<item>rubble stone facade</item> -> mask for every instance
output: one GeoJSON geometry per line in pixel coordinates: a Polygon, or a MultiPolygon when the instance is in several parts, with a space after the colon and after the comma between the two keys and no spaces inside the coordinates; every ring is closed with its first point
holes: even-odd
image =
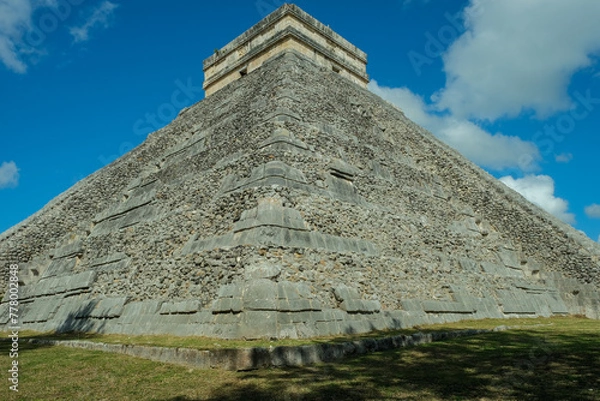
{"type": "MultiPolygon", "coordinates": [[[[22,328],[41,331],[91,331],[108,333],[193,335],[226,338],[298,338],[363,332],[466,319],[546,316],[576,314],[600,319],[600,245],[527,201],[405,117],[402,111],[295,48],[287,48],[193,106],[182,111],[172,123],[151,135],[137,148],[75,185],[28,219],[0,235],[0,264],[19,264],[22,328]]],[[[1,276],[0,289],[7,294],[0,305],[0,327],[8,327],[8,282],[1,276]]]]}

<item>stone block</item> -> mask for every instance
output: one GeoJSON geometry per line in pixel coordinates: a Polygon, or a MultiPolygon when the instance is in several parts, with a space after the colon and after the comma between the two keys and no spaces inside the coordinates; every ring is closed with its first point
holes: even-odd
{"type": "Polygon", "coordinates": [[[163,303],[159,312],[161,315],[174,314],[189,314],[197,312],[200,308],[200,302],[196,300],[186,300],[188,301],[171,302],[167,302],[163,303]]]}
{"type": "Polygon", "coordinates": [[[390,181],[392,180],[392,177],[389,171],[380,163],[378,161],[372,160],[370,163],[371,170],[371,174],[383,180],[390,181]]]}
{"type": "Polygon", "coordinates": [[[301,312],[281,312],[277,314],[277,322],[282,325],[294,323],[302,323],[315,321],[315,316],[316,316],[313,312],[307,311],[301,312]]]}
{"type": "Polygon", "coordinates": [[[52,253],[53,259],[67,258],[70,257],[81,256],[84,250],[83,247],[83,243],[80,239],[74,242],[56,249],[52,253]]]}
{"type": "Polygon", "coordinates": [[[483,271],[489,274],[500,276],[509,277],[523,277],[523,273],[522,270],[518,269],[509,268],[505,266],[494,263],[488,262],[481,262],[481,267],[483,271]]]}
{"type": "Polygon", "coordinates": [[[154,300],[148,300],[144,301],[129,302],[125,305],[123,311],[119,320],[124,324],[132,324],[136,322],[141,322],[145,316],[155,316],[157,315],[162,304],[162,301],[154,300]]]}
{"type": "Polygon", "coordinates": [[[321,347],[314,345],[306,345],[308,346],[292,347],[276,347],[270,350],[271,358],[271,364],[274,366],[304,366],[322,362],[322,351],[321,347]]]}
{"type": "Polygon", "coordinates": [[[516,280],[512,283],[515,287],[526,291],[526,292],[534,294],[535,293],[540,294],[545,293],[549,290],[547,286],[543,286],[537,285],[531,282],[523,280],[516,280]]]}
{"type": "Polygon", "coordinates": [[[243,310],[267,311],[274,311],[279,310],[277,301],[274,299],[269,299],[247,298],[243,298],[243,310]]]}
{"type": "Polygon", "coordinates": [[[329,164],[329,168],[333,175],[346,180],[351,181],[355,178],[354,177],[360,173],[360,170],[344,161],[339,159],[333,159],[329,164]]]}
{"type": "Polygon", "coordinates": [[[230,284],[221,286],[218,291],[218,297],[221,298],[228,298],[237,297],[241,298],[242,296],[242,291],[243,291],[239,284],[230,284]]]}
{"type": "Polygon", "coordinates": [[[243,309],[243,302],[241,298],[221,298],[213,301],[211,309],[212,313],[228,313],[230,312],[235,313],[240,313],[243,309]]]}
{"type": "Polygon", "coordinates": [[[127,187],[127,191],[134,191],[143,187],[147,186],[152,185],[158,181],[158,178],[155,176],[151,176],[151,170],[142,171],[142,175],[135,178],[131,181],[127,187]]]}
{"type": "Polygon", "coordinates": [[[265,117],[265,121],[282,122],[291,122],[302,121],[299,115],[286,108],[277,108],[276,110],[269,114],[265,117]]]}
{"type": "Polygon", "coordinates": [[[284,281],[277,283],[277,298],[285,300],[290,299],[299,299],[301,298],[296,286],[298,284],[288,281],[284,281]]]}
{"type": "Polygon", "coordinates": [[[298,313],[284,312],[280,312],[276,314],[277,318],[277,323],[279,327],[290,324],[294,323],[292,319],[292,316],[297,314],[298,313]]]}
{"type": "Polygon", "coordinates": [[[236,349],[219,349],[210,351],[210,367],[213,368],[236,371],[242,371],[253,370],[270,366],[270,358],[269,351],[264,348],[238,348],[236,349]]]}
{"type": "Polygon", "coordinates": [[[212,322],[214,317],[212,313],[209,311],[201,311],[190,316],[192,317],[190,321],[190,322],[197,325],[203,325],[208,324],[212,322]]]}
{"type": "Polygon", "coordinates": [[[47,268],[42,274],[41,279],[46,278],[54,276],[67,274],[72,272],[76,264],[76,260],[73,258],[61,258],[57,259],[53,259],[47,268]]]}
{"type": "Polygon", "coordinates": [[[303,142],[295,138],[287,136],[279,135],[273,135],[273,136],[264,141],[259,145],[259,150],[267,147],[271,147],[271,149],[280,150],[284,150],[296,152],[308,151],[309,147],[303,142]]]}
{"type": "Polygon", "coordinates": [[[476,305],[468,305],[457,302],[445,301],[433,301],[427,300],[422,302],[424,312],[435,313],[476,313],[476,305]]]}
{"type": "Polygon", "coordinates": [[[352,181],[332,175],[330,175],[325,179],[325,184],[328,189],[333,195],[334,198],[339,198],[343,200],[348,200],[353,199],[356,203],[359,199],[352,181]]]}
{"type": "Polygon", "coordinates": [[[370,319],[369,321],[375,331],[376,330],[381,331],[393,329],[400,329],[399,325],[395,324],[393,320],[388,318],[382,317],[377,317],[379,318],[370,319]]]}
{"type": "Polygon", "coordinates": [[[538,310],[532,302],[530,297],[526,296],[526,292],[520,291],[497,290],[498,299],[504,313],[507,314],[535,314],[538,310]]]}
{"type": "Polygon", "coordinates": [[[271,311],[245,311],[242,315],[242,319],[239,326],[239,335],[240,337],[248,340],[266,338],[277,338],[277,312],[271,311]]]}
{"type": "Polygon", "coordinates": [[[283,207],[278,200],[268,198],[260,200],[257,208],[245,211],[242,214],[239,221],[234,224],[234,232],[238,232],[254,228],[266,226],[278,227],[296,230],[306,231],[307,229],[302,217],[297,210],[283,207]]]}
{"type": "Polygon", "coordinates": [[[340,326],[341,332],[348,335],[355,334],[359,334],[366,333],[373,330],[372,325],[368,321],[364,320],[354,320],[348,321],[340,322],[340,326]]]}
{"type": "Polygon", "coordinates": [[[238,314],[228,313],[222,313],[214,316],[213,321],[216,324],[224,325],[233,324],[239,324],[242,320],[242,314],[236,313],[238,314]]]}
{"type": "Polygon", "coordinates": [[[67,279],[67,284],[66,286],[68,291],[71,291],[79,289],[88,288],[92,285],[96,278],[96,273],[92,271],[87,271],[89,272],[84,272],[76,274],[70,276],[66,276],[61,279],[67,279]]]}
{"type": "Polygon", "coordinates": [[[282,324],[278,323],[278,338],[296,339],[300,338],[299,337],[295,324],[282,324]]]}
{"type": "Polygon", "coordinates": [[[474,235],[480,236],[480,230],[479,226],[475,223],[475,218],[471,217],[463,217],[461,220],[452,222],[450,227],[453,231],[458,233],[462,233],[466,235],[471,235],[476,234],[474,235]]]}
{"type": "Polygon", "coordinates": [[[560,315],[568,314],[569,312],[568,308],[563,300],[556,291],[549,291],[545,296],[547,305],[549,306],[550,310],[553,314],[562,314],[560,315]]]}
{"type": "Polygon", "coordinates": [[[136,196],[132,196],[125,201],[102,212],[96,215],[93,221],[98,224],[111,219],[118,219],[123,215],[134,210],[147,205],[154,201],[156,193],[156,191],[152,189],[143,189],[137,193],[136,196]]]}
{"type": "Polygon", "coordinates": [[[401,301],[402,307],[405,311],[423,311],[423,306],[421,301],[420,300],[410,299],[405,299],[401,301]]]}
{"type": "Polygon", "coordinates": [[[327,322],[315,322],[315,330],[316,336],[321,337],[331,336],[334,335],[341,334],[341,322],[325,321],[327,322]]]}
{"type": "Polygon", "coordinates": [[[133,226],[147,220],[150,220],[156,217],[156,212],[155,208],[150,205],[145,205],[130,211],[119,220],[119,229],[122,229],[133,226]]]}
{"type": "MultiPolygon", "coordinates": [[[[227,339],[237,339],[239,338],[238,334],[239,330],[239,324],[220,324],[214,323],[203,327],[206,327],[205,337],[211,337],[227,339]]],[[[214,318],[219,317],[218,315],[214,318]]]]}
{"type": "Polygon", "coordinates": [[[115,318],[121,316],[125,305],[127,301],[127,297],[123,297],[119,298],[105,298],[100,300],[95,307],[88,316],[95,318],[115,318]]]}
{"type": "Polygon", "coordinates": [[[71,293],[75,293],[89,290],[96,277],[96,273],[92,271],[85,272],[66,276],[53,276],[41,279],[38,283],[27,288],[21,296],[22,299],[37,297],[48,295],[61,294],[66,292],[71,293]]]}
{"type": "Polygon", "coordinates": [[[514,250],[506,249],[505,247],[501,247],[497,252],[498,255],[503,264],[508,268],[521,270],[521,265],[520,260],[517,254],[514,250]]]}
{"type": "Polygon", "coordinates": [[[89,262],[89,266],[92,267],[97,267],[110,264],[114,264],[115,263],[123,260],[128,259],[128,257],[125,253],[119,252],[103,257],[94,259],[89,262]]]}
{"type": "MultiPolygon", "coordinates": [[[[172,314],[170,315],[157,315],[150,321],[155,322],[160,322],[164,326],[168,327],[173,326],[182,326],[182,327],[190,325],[192,319],[190,314],[172,314]]],[[[172,332],[171,329],[168,329],[167,332],[172,332]]]]}
{"type": "Polygon", "coordinates": [[[243,306],[244,310],[277,310],[277,305],[276,301],[277,297],[277,285],[275,282],[265,279],[258,279],[250,282],[245,285],[243,300],[243,306]]]}
{"type": "Polygon", "coordinates": [[[32,303],[27,305],[27,307],[21,317],[23,323],[44,322],[52,318],[55,313],[61,305],[63,301],[62,299],[45,299],[43,300],[37,300],[32,303]]]}
{"type": "Polygon", "coordinates": [[[340,304],[340,308],[345,311],[349,313],[372,313],[380,311],[380,305],[378,301],[363,300],[357,299],[346,299],[340,304]]]}
{"type": "Polygon", "coordinates": [[[277,310],[284,312],[297,312],[317,310],[317,311],[321,309],[320,303],[317,301],[305,299],[295,299],[291,300],[277,300],[277,310]]]}
{"type": "Polygon", "coordinates": [[[314,248],[313,243],[313,239],[316,233],[310,233],[305,231],[293,230],[285,230],[283,238],[282,245],[298,248],[314,248]]]}
{"type": "MultiPolygon", "coordinates": [[[[430,185],[430,189],[431,195],[442,200],[447,201],[450,197],[446,192],[441,184],[437,183],[434,183],[430,185]]],[[[468,222],[464,225],[468,228],[466,229],[473,231],[472,227],[473,227],[470,222],[468,222]]],[[[473,230],[479,232],[478,228],[475,224],[475,227],[477,227],[477,230],[473,230]]]]}
{"type": "Polygon", "coordinates": [[[355,289],[347,286],[343,284],[340,284],[333,287],[334,295],[338,301],[342,301],[356,299],[360,299],[361,297],[359,292],[355,289]]]}
{"type": "Polygon", "coordinates": [[[320,312],[314,312],[315,316],[315,321],[342,321],[347,319],[348,315],[345,311],[338,309],[327,309],[320,312]]]}
{"type": "Polygon", "coordinates": [[[542,270],[542,265],[534,259],[533,258],[529,258],[528,257],[526,265],[522,267],[524,271],[528,276],[539,277],[540,273],[541,268],[542,270]]]}

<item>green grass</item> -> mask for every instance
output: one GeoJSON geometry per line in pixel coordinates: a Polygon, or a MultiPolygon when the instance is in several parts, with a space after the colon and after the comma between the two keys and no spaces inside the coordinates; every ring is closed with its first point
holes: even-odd
{"type": "MultiPolygon", "coordinates": [[[[9,343],[0,342],[0,373],[1,379],[0,400],[164,400],[175,401],[214,400],[487,400],[600,400],[600,321],[575,318],[551,318],[553,319],[472,321],[439,326],[421,327],[422,331],[474,328],[490,328],[500,325],[521,326],[515,329],[403,349],[365,355],[332,363],[300,368],[272,369],[242,373],[193,369],[153,362],[121,355],[59,347],[34,346],[21,341],[19,354],[20,378],[18,398],[8,390],[9,343]]],[[[178,339],[164,336],[136,338],[109,336],[94,336],[93,340],[170,346],[213,347],[234,346],[239,343],[202,339],[178,339]]],[[[253,343],[249,345],[281,345],[278,343],[253,343]]],[[[21,333],[30,337],[44,337],[31,333],[21,333]]]]}

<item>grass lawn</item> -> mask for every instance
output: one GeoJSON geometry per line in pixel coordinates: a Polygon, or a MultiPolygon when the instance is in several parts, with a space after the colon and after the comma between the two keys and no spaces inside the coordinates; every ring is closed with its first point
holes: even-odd
{"type": "MultiPolygon", "coordinates": [[[[5,341],[0,342],[1,400],[162,400],[177,401],[210,400],[508,400],[600,400],[600,321],[572,318],[472,321],[440,326],[422,327],[422,331],[474,328],[491,328],[502,324],[521,326],[514,329],[402,349],[365,355],[336,362],[300,368],[272,369],[248,372],[233,372],[193,369],[148,361],[117,354],[27,344],[24,338],[48,338],[34,333],[23,333],[19,346],[19,395],[9,390],[10,344],[5,341]]],[[[236,346],[240,343],[200,339],[178,339],[171,337],[84,336],[88,340],[202,348],[236,346]]],[[[249,345],[268,345],[264,342],[249,345]]]]}

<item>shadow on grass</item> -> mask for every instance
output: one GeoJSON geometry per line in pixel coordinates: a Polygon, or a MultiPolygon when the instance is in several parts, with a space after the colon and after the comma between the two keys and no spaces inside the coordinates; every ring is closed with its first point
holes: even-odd
{"type": "MultiPolygon", "coordinates": [[[[49,344],[44,344],[43,340],[87,340],[99,336],[91,331],[101,330],[105,323],[104,322],[98,323],[91,319],[90,316],[98,301],[90,301],[73,312],[68,314],[54,333],[29,334],[26,332],[20,333],[18,344],[19,353],[23,353],[35,349],[53,346],[49,344]],[[34,344],[29,341],[34,340],[34,344]],[[41,342],[36,343],[36,340],[41,342]]],[[[12,347],[12,340],[8,337],[11,332],[4,332],[0,342],[0,355],[8,355],[12,347]]]]}
{"type": "MultiPolygon", "coordinates": [[[[481,399],[552,400],[600,400],[600,335],[587,333],[575,335],[517,331],[513,332],[499,332],[416,347],[366,355],[341,362],[310,367],[278,369],[240,373],[239,381],[220,386],[214,390],[208,399],[212,401],[261,400],[381,400],[428,399],[477,400],[481,399]]],[[[164,401],[195,401],[179,396],[164,401]]]]}

